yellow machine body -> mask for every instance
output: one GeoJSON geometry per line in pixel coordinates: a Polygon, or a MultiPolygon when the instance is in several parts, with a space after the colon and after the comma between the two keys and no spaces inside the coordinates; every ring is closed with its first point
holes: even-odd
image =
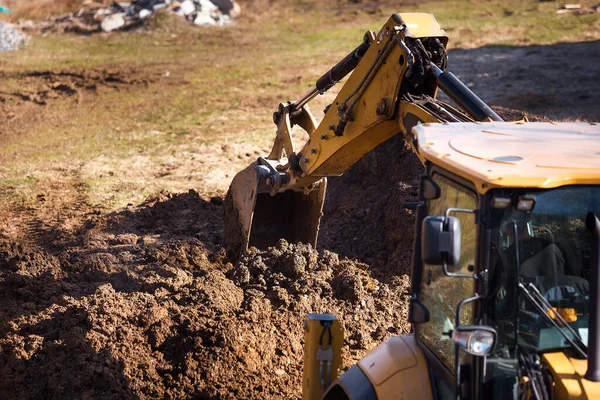
{"type": "Polygon", "coordinates": [[[413,127],[413,142],[417,143],[416,151],[423,162],[432,162],[474,183],[478,191],[482,194],[493,188],[505,187],[514,188],[518,187],[548,189],[565,185],[600,184],[600,158],[597,153],[600,148],[600,127],[594,123],[568,122],[559,123],[541,122],[486,122],[476,123],[423,124],[413,127]]]}
{"type": "MultiPolygon", "coordinates": [[[[400,134],[425,166],[433,165],[454,174],[468,182],[482,195],[495,188],[527,188],[548,189],[568,185],[600,185],[600,129],[597,124],[505,122],[450,73],[445,73],[447,36],[432,15],[419,13],[393,14],[380,31],[366,33],[364,42],[320,79],[312,90],[295,102],[281,103],[273,118],[278,128],[271,152],[235,176],[225,202],[227,214],[225,232],[228,254],[234,262],[250,245],[264,247],[274,244],[280,238],[316,245],[326,186],[326,177],[340,175],[367,153],[394,135],[400,134]],[[347,80],[318,124],[306,103],[349,74],[347,80]],[[298,152],[294,148],[290,132],[295,124],[305,130],[309,138],[298,152]],[[435,99],[439,87],[461,107],[461,109],[435,99]],[[426,63],[419,80],[413,80],[416,62],[425,59],[426,63]]],[[[433,399],[430,373],[423,352],[412,335],[392,337],[380,345],[338,378],[344,334],[339,322],[330,314],[309,314],[305,321],[303,399],[334,399],[343,394],[351,398],[408,399],[433,399]]],[[[583,379],[587,363],[567,357],[563,352],[543,355],[543,361],[553,373],[556,399],[600,399],[600,385],[583,379]]]]}
{"type": "Polygon", "coordinates": [[[587,360],[576,359],[569,357],[562,352],[544,354],[541,361],[549,368],[554,380],[554,395],[556,400],[587,400],[600,399],[600,382],[593,382],[584,378],[588,365],[587,360]]]}
{"type": "Polygon", "coordinates": [[[433,399],[433,395],[426,361],[422,350],[418,347],[414,335],[401,335],[390,338],[371,351],[354,366],[331,385],[323,398],[327,400],[340,398],[342,393],[351,400],[358,399],[419,399],[426,400],[433,399]]]}
{"type": "MultiPolygon", "coordinates": [[[[394,105],[398,99],[403,77],[409,67],[410,52],[393,33],[398,23],[396,19],[390,18],[380,31],[367,33],[371,45],[358,66],[349,77],[316,130],[310,135],[310,139],[300,152],[306,157],[299,162],[305,176],[313,179],[325,176],[339,176],[353,164],[378,145],[402,131],[392,118],[395,112],[394,105]],[[378,84],[367,86],[358,99],[352,121],[349,122],[343,136],[336,136],[331,131],[330,126],[335,125],[339,119],[337,107],[348,99],[364,79],[369,75],[369,71],[373,71],[372,81],[378,84]],[[376,69],[372,67],[386,61],[376,69]]],[[[399,13],[406,26],[405,36],[418,38],[431,37],[440,38],[443,43],[447,43],[447,36],[432,14],[420,13],[399,13]]],[[[425,118],[430,122],[439,122],[429,114],[425,118]]]]}
{"type": "Polygon", "coordinates": [[[379,399],[417,399],[427,400],[433,398],[427,363],[422,351],[417,345],[414,335],[394,336],[387,340],[361,359],[358,364],[373,385],[379,399]]]}
{"type": "MultiPolygon", "coordinates": [[[[338,176],[371,150],[391,137],[410,130],[395,119],[401,86],[412,59],[410,51],[404,43],[407,38],[426,37],[439,39],[444,45],[448,42],[446,35],[432,15],[423,13],[394,14],[380,31],[366,33],[365,42],[370,46],[325,114],[321,122],[317,123],[307,104],[292,112],[281,105],[278,115],[276,137],[270,154],[239,173],[233,179],[226,201],[226,235],[228,256],[235,261],[251,245],[263,247],[274,245],[282,237],[293,242],[299,241],[316,245],[326,186],[325,176],[338,176]],[[342,135],[335,135],[331,128],[340,118],[339,106],[343,103],[352,103],[352,115],[342,135]],[[296,152],[291,137],[293,125],[299,125],[309,135],[309,139],[300,151],[296,152]],[[269,169],[272,177],[285,176],[283,181],[264,177],[264,169],[269,169]]],[[[420,105],[402,101],[401,119],[410,113],[422,122],[442,122],[439,118],[424,110],[420,105]]],[[[434,97],[438,89],[430,84],[429,94],[434,97]]],[[[469,117],[461,114],[461,118],[471,121],[469,117]]]]}

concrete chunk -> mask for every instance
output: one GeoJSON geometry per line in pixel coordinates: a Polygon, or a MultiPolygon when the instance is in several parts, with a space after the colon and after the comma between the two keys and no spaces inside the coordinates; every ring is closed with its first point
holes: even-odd
{"type": "Polygon", "coordinates": [[[123,13],[113,14],[108,16],[103,20],[101,24],[101,29],[105,32],[109,32],[121,28],[125,25],[125,19],[123,13]]]}

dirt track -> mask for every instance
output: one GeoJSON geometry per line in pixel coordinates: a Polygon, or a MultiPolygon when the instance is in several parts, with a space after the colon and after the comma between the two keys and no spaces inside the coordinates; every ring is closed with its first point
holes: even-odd
{"type": "Polygon", "coordinates": [[[562,43],[551,45],[536,45],[520,47],[492,46],[474,49],[450,50],[449,55],[449,68],[475,92],[490,104],[512,108],[557,119],[600,121],[600,84],[597,67],[600,63],[600,41],[575,43],[562,43]]]}
{"type": "MultiPolygon", "coordinates": [[[[413,216],[399,205],[415,198],[419,166],[398,137],[378,148],[340,178],[331,180],[318,253],[306,246],[281,243],[268,251],[251,251],[236,267],[227,261],[222,246],[222,197],[206,198],[194,191],[175,194],[160,192],[142,204],[108,213],[90,206],[84,198],[61,199],[56,193],[41,194],[36,205],[0,217],[0,300],[3,306],[0,312],[0,398],[146,398],[169,397],[226,398],[286,398],[299,396],[302,352],[302,316],[307,312],[334,312],[347,330],[343,361],[347,367],[385,337],[407,331],[405,296],[411,259],[413,216]]],[[[548,64],[541,58],[554,52],[490,48],[452,52],[450,68],[472,85],[481,97],[493,99],[492,104],[504,105],[520,93],[545,93],[551,89],[532,66],[548,64]],[[502,72],[511,54],[520,61],[520,75],[502,72]],[[498,71],[496,76],[485,76],[468,60],[483,57],[485,70],[498,71]]],[[[560,97],[543,106],[530,95],[531,103],[521,103],[524,110],[562,117],[600,119],[594,107],[582,109],[582,104],[598,104],[599,83],[585,77],[569,80],[568,90],[583,96],[557,114],[560,97]]],[[[574,46],[562,45],[552,48],[568,59],[598,53],[598,42],[574,46]]],[[[38,106],[53,100],[54,95],[19,94],[39,101],[20,99],[38,106]]],[[[48,86],[53,89],[61,74],[56,70],[34,79],[53,79],[48,86]]],[[[73,77],[71,90],[91,90],[73,77]]],[[[145,77],[131,81],[145,86],[145,77]]],[[[501,112],[516,119],[520,113],[501,112]]]]}

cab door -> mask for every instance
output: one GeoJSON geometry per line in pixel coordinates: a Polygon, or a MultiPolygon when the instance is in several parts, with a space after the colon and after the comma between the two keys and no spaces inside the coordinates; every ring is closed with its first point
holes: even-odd
{"type": "MultiPolygon", "coordinates": [[[[423,350],[430,366],[431,378],[435,397],[443,399],[455,399],[456,375],[455,366],[456,348],[449,335],[454,328],[458,302],[474,295],[475,289],[475,279],[450,277],[445,275],[440,265],[428,265],[419,260],[414,260],[421,264],[414,267],[420,267],[420,283],[418,289],[418,301],[427,311],[429,316],[428,321],[417,324],[415,329],[418,343],[423,350]]],[[[430,179],[439,187],[439,197],[425,201],[425,212],[423,216],[444,216],[448,208],[477,209],[477,193],[457,178],[453,179],[440,173],[433,172],[430,179]]],[[[451,215],[459,218],[462,236],[460,262],[457,266],[449,267],[450,272],[470,274],[474,273],[477,254],[477,236],[478,232],[475,214],[465,213],[456,213],[451,215]]],[[[469,303],[463,309],[460,316],[461,325],[468,325],[474,323],[474,310],[473,303],[469,303]]],[[[466,355],[461,352],[459,356],[467,364],[473,364],[466,360],[466,355]]],[[[461,372],[461,377],[469,372],[464,368],[461,372]]]]}

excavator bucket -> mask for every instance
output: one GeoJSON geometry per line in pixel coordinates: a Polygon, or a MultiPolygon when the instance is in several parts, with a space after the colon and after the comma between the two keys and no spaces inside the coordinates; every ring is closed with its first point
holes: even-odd
{"type": "Polygon", "coordinates": [[[312,190],[306,194],[290,190],[279,192],[272,195],[270,190],[266,184],[268,174],[263,166],[255,162],[235,176],[225,199],[224,210],[225,229],[224,230],[227,255],[235,263],[250,245],[262,249],[275,245],[282,238],[293,243],[301,242],[316,246],[316,244],[326,189],[326,179],[324,178],[314,184],[312,190]]]}

